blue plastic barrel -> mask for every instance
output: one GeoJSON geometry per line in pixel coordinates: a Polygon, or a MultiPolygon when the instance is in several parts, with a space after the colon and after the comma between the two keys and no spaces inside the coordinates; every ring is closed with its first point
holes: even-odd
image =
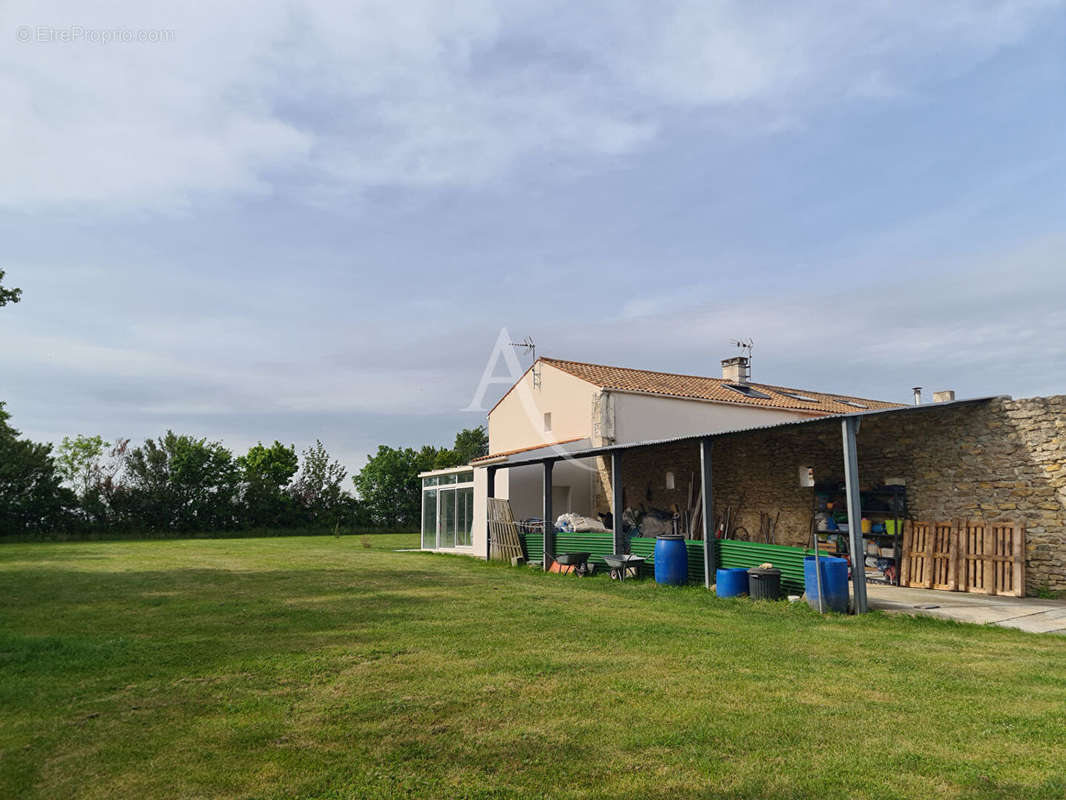
{"type": "Polygon", "coordinates": [[[748,570],[744,568],[723,568],[716,571],[716,592],[718,597],[735,597],[748,593],[748,570]]]}
{"type": "MultiPolygon", "coordinates": [[[[846,613],[848,609],[849,592],[848,585],[848,561],[843,558],[825,556],[817,559],[821,567],[823,598],[823,610],[846,613]]],[[[815,556],[806,556],[804,563],[805,590],[808,604],[814,609],[818,610],[818,586],[815,556]]]]}
{"type": "Polygon", "coordinates": [[[687,551],[683,536],[657,536],[654,553],[654,559],[655,581],[660,584],[681,585],[687,583],[688,561],[687,551]]]}

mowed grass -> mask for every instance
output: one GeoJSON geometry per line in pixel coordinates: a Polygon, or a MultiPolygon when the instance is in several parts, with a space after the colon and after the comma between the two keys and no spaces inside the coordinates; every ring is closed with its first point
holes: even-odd
{"type": "Polygon", "coordinates": [[[359,537],[0,545],[0,797],[9,798],[663,797],[851,798],[856,797],[1059,798],[1066,796],[1066,638],[883,615],[821,618],[800,605],[717,600],[701,589],[553,575],[440,555],[392,552],[417,543],[411,535],[359,537]]]}

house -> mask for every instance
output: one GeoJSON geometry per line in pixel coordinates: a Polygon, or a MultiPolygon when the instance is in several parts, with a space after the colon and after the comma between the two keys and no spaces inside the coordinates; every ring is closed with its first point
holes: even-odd
{"type": "MultiPolygon", "coordinates": [[[[751,382],[749,358],[736,357],[721,361],[721,377],[686,375],[539,357],[488,413],[489,455],[474,460],[470,467],[423,473],[423,548],[485,555],[486,513],[489,467],[502,464],[507,458],[541,450],[563,454],[587,448],[754,427],[865,410],[894,408],[896,404],[859,397],[751,382]]],[[[610,468],[605,458],[561,460],[554,465],[551,490],[554,515],[570,511],[591,517],[611,510],[610,468]]],[[[503,467],[495,469],[494,496],[508,498],[517,519],[538,518],[542,513],[543,486],[541,470],[535,466],[503,467]]],[[[658,470],[665,484],[655,501],[664,504],[687,502],[692,476],[691,464],[678,464],[679,470],[658,470]]]]}
{"type": "MultiPolygon", "coordinates": [[[[986,593],[1066,592],[1066,395],[1017,399],[1005,395],[955,400],[953,392],[934,392],[933,402],[908,405],[752,382],[746,358],[724,360],[720,379],[539,358],[489,412],[490,453],[464,467],[424,474],[423,548],[488,557],[488,497],[507,498],[518,521],[573,512],[589,517],[611,513],[606,532],[574,539],[550,526],[539,541],[532,525],[523,545],[531,558],[547,565],[554,553],[598,548],[598,554],[626,552],[624,511],[667,509],[688,521],[685,532],[704,569],[690,574],[710,585],[715,565],[749,566],[764,559],[758,548],[774,545],[775,560],[791,561],[802,591],[803,553],[815,538],[866,567],[855,587],[856,608],[864,604],[865,580],[986,593]],[[847,535],[832,537],[828,518],[847,525],[847,535]],[[762,527],[768,516],[778,522],[771,537],[762,527]]],[[[650,547],[643,522],[631,546],[650,547]]]]}

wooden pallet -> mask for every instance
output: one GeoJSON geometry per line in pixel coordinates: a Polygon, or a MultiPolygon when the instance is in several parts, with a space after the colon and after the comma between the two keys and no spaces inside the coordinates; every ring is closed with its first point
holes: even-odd
{"type": "Polygon", "coordinates": [[[514,519],[509,500],[500,498],[488,498],[488,527],[490,539],[490,559],[509,561],[515,557],[524,557],[518,526],[514,519]]]}
{"type": "Polygon", "coordinates": [[[995,523],[980,521],[928,522],[907,521],[903,533],[900,584],[904,586],[1000,595],[1024,596],[1025,587],[1024,574],[1025,555],[1023,526],[1015,522],[995,523]]]}
{"type": "Polygon", "coordinates": [[[934,542],[934,525],[927,522],[907,521],[904,527],[903,534],[900,575],[900,585],[918,588],[932,588],[934,569],[933,563],[935,547],[934,542]]]}
{"type": "Polygon", "coordinates": [[[980,521],[969,521],[960,526],[960,590],[977,593],[1019,596],[1024,596],[1025,587],[1024,572],[1025,561],[1024,528],[1017,523],[995,523],[980,521]]]}

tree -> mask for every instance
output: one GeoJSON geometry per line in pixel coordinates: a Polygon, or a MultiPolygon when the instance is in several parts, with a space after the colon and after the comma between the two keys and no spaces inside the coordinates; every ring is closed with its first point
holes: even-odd
{"type": "Polygon", "coordinates": [[[128,510],[136,522],[155,530],[205,531],[233,527],[236,522],[235,504],[240,472],[229,451],[220,444],[169,431],[157,440],[147,439],[143,446],[134,449],[127,455],[126,466],[131,497],[128,510]]]}
{"type": "Polygon", "coordinates": [[[439,448],[427,445],[416,451],[410,448],[395,449],[381,444],[376,453],[353,479],[359,498],[373,523],[385,527],[415,529],[421,525],[421,483],[418,477],[419,472],[462,466],[469,463],[471,459],[488,453],[488,441],[484,426],[471,429],[464,429],[456,435],[454,448],[439,448]]]}
{"type": "Polygon", "coordinates": [[[0,269],[0,307],[7,305],[9,303],[19,303],[23,291],[19,288],[6,289],[2,284],[3,279],[5,274],[5,270],[0,269]]]}
{"type": "Polygon", "coordinates": [[[291,487],[291,494],[301,506],[312,525],[336,525],[343,521],[357,522],[343,517],[350,516],[352,498],[343,491],[343,483],[348,471],[337,461],[332,459],[319,439],[315,444],[302,452],[303,462],[300,473],[291,487]]]}
{"type": "Polygon", "coordinates": [[[433,461],[438,453],[437,449],[428,446],[419,451],[408,448],[395,449],[385,445],[380,445],[375,455],[368,457],[368,462],[353,479],[359,497],[366,509],[373,524],[391,528],[416,528],[420,522],[421,508],[421,491],[418,478],[418,472],[433,468],[433,461]]]}
{"type": "Polygon", "coordinates": [[[62,487],[51,453],[51,446],[20,438],[20,432],[9,425],[10,414],[5,410],[5,404],[0,401],[0,534],[49,530],[60,526],[65,513],[75,503],[72,493],[62,487]]]}
{"type": "Polygon", "coordinates": [[[261,442],[249,449],[247,454],[238,458],[236,464],[240,469],[243,482],[242,500],[245,522],[252,525],[286,526],[293,523],[293,502],[289,494],[285,491],[298,468],[298,458],[293,444],[287,447],[276,441],[271,447],[265,447],[261,442]]]}
{"type": "Polygon", "coordinates": [[[458,458],[458,465],[468,464],[472,459],[489,454],[489,441],[485,426],[481,425],[475,428],[465,429],[456,434],[453,450],[458,458]]]}
{"type": "Polygon", "coordinates": [[[95,485],[99,485],[102,475],[101,462],[104,454],[105,442],[103,438],[97,435],[92,436],[78,435],[72,439],[65,436],[57,451],[55,459],[57,472],[74,490],[81,498],[85,498],[95,485]]]}

